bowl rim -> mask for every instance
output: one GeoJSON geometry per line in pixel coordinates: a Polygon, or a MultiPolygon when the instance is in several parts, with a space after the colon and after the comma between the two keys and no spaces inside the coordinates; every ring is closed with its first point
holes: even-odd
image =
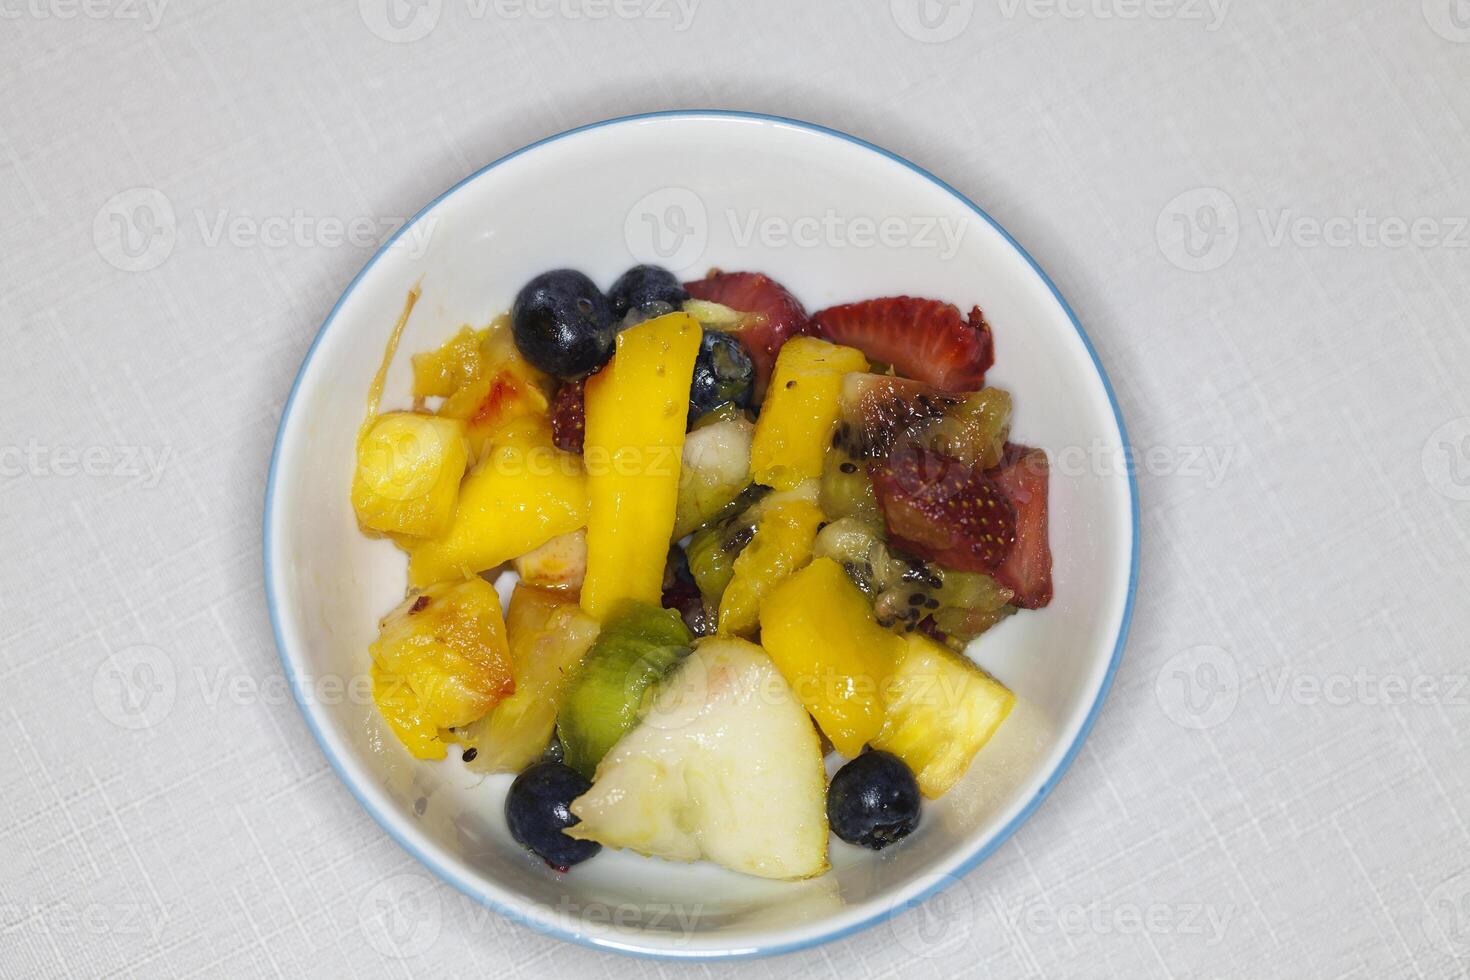
{"type": "Polygon", "coordinates": [[[1113,650],[1095,696],[1073,740],[1035,794],[1013,817],[963,862],[903,902],[887,903],[858,921],[784,943],[686,951],[642,945],[569,930],[530,915],[495,898],[424,851],[398,827],[394,816],[379,810],[357,786],[331,748],[305,692],[302,677],[284,639],[278,603],[273,546],[275,495],[284,438],[302,382],[323,340],[349,296],[400,236],[459,190],[507,162],[540,147],[588,131],[657,119],[730,119],[780,124],[842,141],[894,161],[944,191],[999,233],[1044,283],[1073,326],[1107,394],[1124,454],[1131,454],[1131,445],[1114,388],[1088,335],[1051,277],[1005,228],[966,195],[936,175],[900,155],[867,140],[824,125],[769,113],[722,109],[678,109],[623,115],[585,124],[533,141],[468,174],[432,199],[388,238],[348,283],[318,329],[291,384],[272,447],[264,496],[263,537],[263,575],[268,611],[277,652],[294,700],[337,778],[389,837],[442,881],[504,917],[543,934],[582,946],[647,959],[693,962],[758,958],[800,951],[838,940],[879,924],[922,903],[968,873],[999,849],[1040,806],[1071,766],[1096,721],[1120,665],[1130,628],[1137,590],[1140,552],[1140,507],[1136,473],[1126,467],[1129,502],[1129,581],[1113,650]]]}

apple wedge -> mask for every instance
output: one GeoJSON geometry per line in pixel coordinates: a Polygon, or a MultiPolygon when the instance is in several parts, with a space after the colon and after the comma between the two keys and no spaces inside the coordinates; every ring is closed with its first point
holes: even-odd
{"type": "Polygon", "coordinates": [[[826,780],[820,744],[813,723],[765,652],[757,645],[730,637],[705,639],[664,683],[646,716],[601,760],[591,789],[572,803],[571,810],[581,821],[564,832],[571,836],[676,861],[708,860],[729,869],[770,879],[802,879],[827,870],[828,827],[825,809],[826,780]]]}

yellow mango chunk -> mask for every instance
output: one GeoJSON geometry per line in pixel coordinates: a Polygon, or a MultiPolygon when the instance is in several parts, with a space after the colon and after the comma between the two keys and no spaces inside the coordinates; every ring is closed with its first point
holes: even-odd
{"type": "Polygon", "coordinates": [[[480,578],[436,585],[408,598],[381,620],[378,639],[369,647],[374,666],[374,696],[395,734],[419,757],[442,757],[442,730],[466,725],[478,719],[515,690],[505,623],[495,588],[480,578]]]}
{"type": "Polygon", "coordinates": [[[529,552],[554,538],[583,526],[587,520],[587,488],[581,460],[554,447],[548,422],[529,416],[510,423],[501,431],[488,454],[478,462],[462,485],[452,523],[441,535],[421,541],[410,550],[409,583],[414,587],[472,576],[529,552]]]}
{"type": "Polygon", "coordinates": [[[365,430],[357,445],[357,463],[351,487],[351,498],[358,521],[365,528],[385,534],[423,537],[439,533],[451,521],[468,457],[463,422],[412,412],[392,412],[376,417],[365,430]]]}
{"type": "Polygon", "coordinates": [[[884,721],[883,691],[905,647],[903,639],[878,625],[868,600],[832,558],[818,558],[780,584],[760,605],[761,642],[796,695],[838,751],[851,759],[880,732],[884,721]]]}
{"type": "Polygon", "coordinates": [[[785,343],[780,349],[754,434],[751,455],[753,482],[783,490],[822,475],[824,457],[838,422],[842,376],[847,373],[868,371],[868,362],[860,351],[811,337],[795,337],[785,343]]]}
{"type": "Polygon", "coordinates": [[[701,336],[700,323],[685,313],[672,313],[627,329],[617,336],[615,355],[607,366],[587,381],[585,392],[586,421],[584,447],[588,498],[587,570],[581,593],[582,608],[599,620],[620,603],[629,599],[659,605],[669,538],[674,527],[690,385],[701,336]]]}
{"type": "Polygon", "coordinates": [[[821,510],[809,501],[796,499],[770,507],[760,516],[753,539],[740,553],[733,563],[733,578],[722,595],[717,626],[722,633],[744,635],[753,634],[759,623],[761,600],[810,559],[818,526],[824,519],[821,510]]]}
{"type": "Polygon", "coordinates": [[[987,743],[1016,703],[1014,694],[971,661],[924,636],[915,633],[905,636],[906,648],[886,689],[887,708],[883,727],[871,744],[900,757],[913,771],[924,796],[932,799],[943,795],[964,774],[976,754],[987,743]]]}

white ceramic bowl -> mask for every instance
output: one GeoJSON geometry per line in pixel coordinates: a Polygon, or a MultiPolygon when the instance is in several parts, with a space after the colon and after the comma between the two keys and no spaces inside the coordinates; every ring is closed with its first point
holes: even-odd
{"type": "MultiPolygon", "coordinates": [[[[1136,571],[1136,490],[1121,455],[1126,443],[1116,403],[1084,333],[1050,281],[1009,236],[961,194],[903,159],[847,135],[789,120],[722,111],[633,116],[573,130],[513,153],[464,180],[425,208],[348,286],[308,352],[285,408],[271,467],[265,511],[265,576],[277,644],[297,698],[328,759],[362,804],[394,839],[452,886],[512,918],[566,939],[625,952],[691,958],[761,955],[803,948],[872,925],[959,879],[999,846],[1043,799],[1077,751],[1100,705],[1123,648],[1136,571]],[[437,345],[464,323],[482,325],[509,306],[521,282],[551,267],[576,266],[605,286],[634,261],[657,261],[690,278],[713,268],[763,270],[787,285],[812,311],[837,302],[904,293],[983,307],[995,330],[997,361],[989,379],[1015,395],[1014,438],[1052,453],[1051,528],[1056,598],[1047,610],[1013,616],[972,645],[972,655],[1016,691],[1021,703],[957,788],[927,808],[917,833],[879,855],[833,841],[832,871],[811,883],[789,884],[748,878],[707,865],[682,865],[610,851],[560,876],[517,846],[506,831],[501,804],[510,777],[480,778],[455,761],[417,763],[396,744],[350,680],[365,675],[376,620],[403,596],[406,561],[391,545],[359,535],[348,498],[355,435],[383,346],[410,287],[422,282],[423,296],[403,336],[403,354],[437,345]]],[[[410,387],[406,355],[390,372],[384,407],[406,407],[410,387]]]]}

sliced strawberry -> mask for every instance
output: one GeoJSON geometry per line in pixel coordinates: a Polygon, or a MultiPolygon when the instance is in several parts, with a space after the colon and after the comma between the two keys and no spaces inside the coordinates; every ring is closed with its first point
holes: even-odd
{"type": "Polygon", "coordinates": [[[889,454],[894,448],[914,439],[957,402],[957,398],[920,381],[870,373],[851,373],[843,377],[840,399],[840,422],[833,444],[857,459],[879,459],[889,454]]]}
{"type": "Polygon", "coordinates": [[[584,380],[562,383],[554,396],[549,410],[554,444],[563,451],[580,454],[583,450],[585,426],[584,380]]]}
{"type": "Polygon", "coordinates": [[[801,303],[783,286],[761,273],[712,271],[706,278],[685,283],[685,288],[692,298],[718,303],[737,311],[760,314],[762,319],[752,320],[737,332],[751,353],[756,371],[754,396],[762,399],[779,349],[790,337],[807,332],[810,318],[801,303]]]}
{"type": "Polygon", "coordinates": [[[1016,511],[998,485],[985,475],[955,459],[914,445],[899,450],[869,470],[892,545],[945,567],[962,571],[991,572],[1006,560],[1016,536],[1016,511]]]}
{"type": "Polygon", "coordinates": [[[871,359],[893,365],[899,375],[923,381],[940,389],[955,392],[979,390],[983,385],[985,373],[994,362],[993,341],[990,328],[978,306],[972,309],[967,322],[954,305],[937,301],[900,296],[832,307],[815,313],[811,321],[818,336],[862,350],[871,359]]]}
{"type": "Polygon", "coordinates": [[[1016,542],[1008,556],[995,572],[995,578],[1016,592],[1012,604],[1025,608],[1039,608],[1047,605],[1052,599],[1052,558],[1049,546],[1048,513],[1049,461],[1045,451],[1007,443],[1000,465],[987,474],[1008,498],[1016,513],[1016,542]]]}

